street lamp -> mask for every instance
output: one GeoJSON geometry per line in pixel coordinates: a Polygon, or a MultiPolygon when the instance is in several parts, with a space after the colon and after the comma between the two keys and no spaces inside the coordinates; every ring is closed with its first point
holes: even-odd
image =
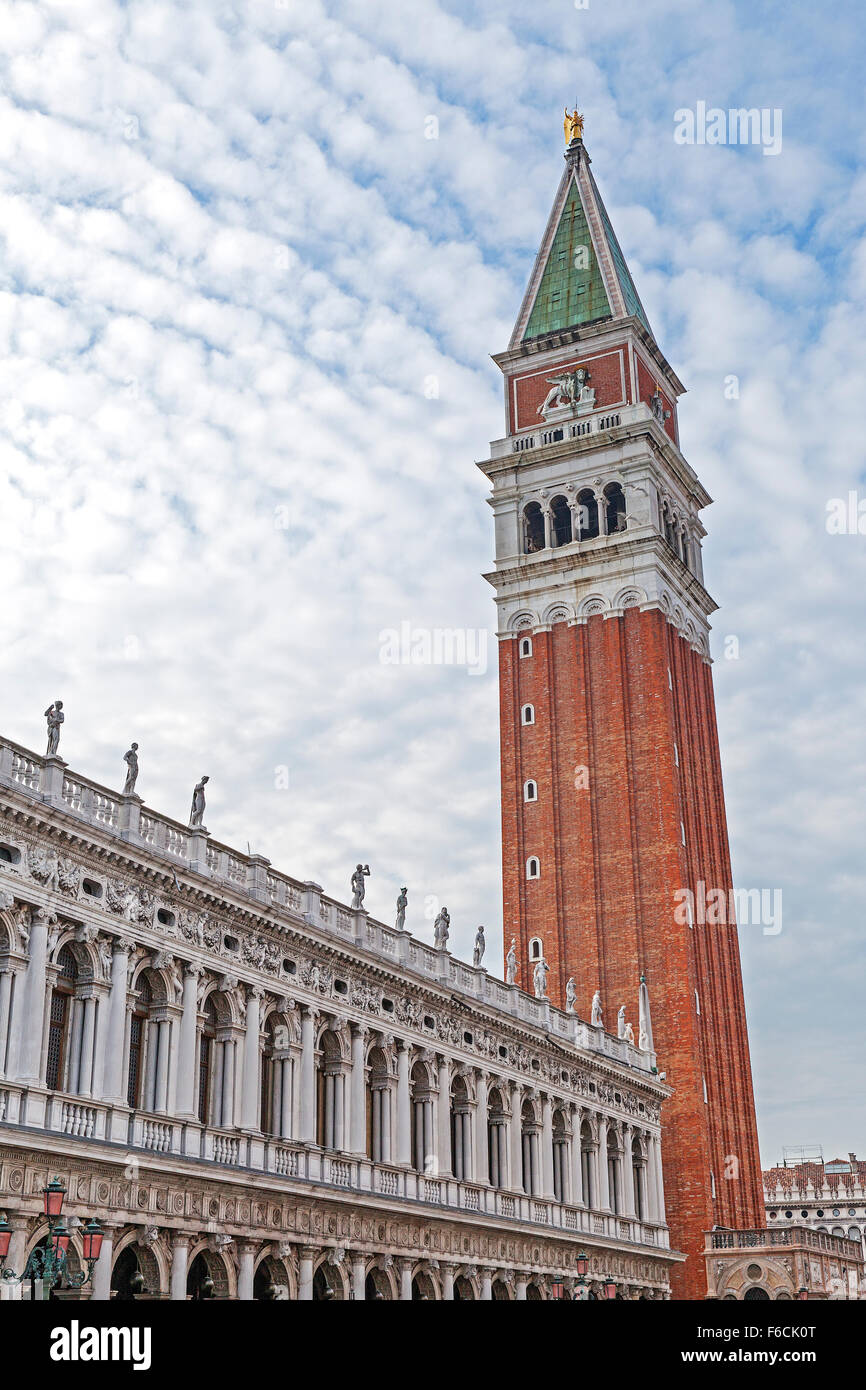
{"type": "Polygon", "coordinates": [[[551,1291],[551,1296],[553,1300],[562,1300],[564,1295],[564,1286],[562,1276],[557,1276],[552,1280],[551,1291]]]}
{"type": "Polygon", "coordinates": [[[801,1287],[798,1291],[797,1295],[797,1299],[803,1301],[807,1301],[809,1296],[807,1287],[801,1287]]]}
{"type": "Polygon", "coordinates": [[[82,1238],[82,1253],[88,1269],[74,1273],[69,1270],[67,1261],[70,1233],[62,1217],[66,1189],[61,1180],[55,1176],[43,1190],[44,1211],[49,1227],[48,1239],[44,1247],[36,1247],[29,1255],[23,1273],[1,1267],[8,1255],[12,1232],[5,1217],[0,1217],[0,1279],[7,1284],[19,1284],[28,1279],[42,1281],[53,1287],[63,1279],[72,1288],[80,1288],[91,1280],[94,1265],[99,1257],[104,1233],[95,1217],[85,1226],[82,1238]]]}
{"type": "Polygon", "coordinates": [[[617,1289],[616,1282],[609,1276],[604,1282],[604,1287],[605,1297],[608,1299],[616,1299],[617,1289]]]}

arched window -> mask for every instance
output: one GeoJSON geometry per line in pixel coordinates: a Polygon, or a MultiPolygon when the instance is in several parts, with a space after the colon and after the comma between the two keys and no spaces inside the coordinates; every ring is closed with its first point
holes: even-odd
{"type": "Polygon", "coordinates": [[[524,783],[524,802],[537,801],[537,785],[535,781],[530,779],[524,783]]]}
{"type": "Polygon", "coordinates": [[[374,1162],[389,1162],[391,1158],[391,1134],[392,1130],[391,1099],[387,1059],[382,1047],[373,1047],[369,1055],[368,1110],[367,1125],[367,1151],[374,1162]]]}
{"type": "Polygon", "coordinates": [[[523,515],[524,535],[524,553],[529,554],[537,553],[545,548],[545,529],[544,518],[540,504],[536,502],[531,502],[525,507],[523,515]]]}
{"type": "Polygon", "coordinates": [[[211,1115],[211,1085],[214,1055],[216,1047],[216,1027],[217,1023],[215,1005],[212,996],[207,997],[203,1010],[204,1019],[199,1040],[199,1075],[197,1112],[200,1123],[209,1124],[211,1115]]]}
{"type": "Polygon", "coordinates": [[[531,704],[527,704],[522,707],[521,716],[521,721],[523,725],[531,725],[535,723],[535,717],[534,706],[531,704]]]}
{"type": "Polygon", "coordinates": [[[570,507],[567,500],[564,496],[560,495],[552,499],[550,506],[551,515],[552,537],[554,546],[561,546],[572,542],[572,516],[570,507]]]}
{"type": "Polygon", "coordinates": [[[532,657],[532,639],[529,637],[520,638],[519,645],[519,655],[521,659],[532,657]]]}
{"type": "Polygon", "coordinates": [[[599,535],[599,526],[598,503],[592,490],[587,488],[580,491],[577,496],[577,539],[582,540],[593,539],[599,535]]]}
{"type": "Polygon", "coordinates": [[[324,1148],[341,1151],[344,1145],[345,1077],[342,1064],[342,1053],[338,1036],[330,1028],[321,1035],[318,1073],[317,1142],[324,1148]]]}
{"type": "Polygon", "coordinates": [[[535,937],[530,940],[529,945],[529,957],[531,963],[542,959],[542,942],[540,938],[535,937]]]}
{"type": "Polygon", "coordinates": [[[127,1103],[131,1109],[143,1108],[143,1086],[145,1038],[149,1008],[153,997],[152,987],[146,977],[141,977],[136,999],[130,1018],[128,1074],[127,1079],[127,1103]]]}
{"type": "Polygon", "coordinates": [[[435,1153],[433,1129],[433,1097],[427,1072],[423,1063],[417,1062],[413,1068],[411,1082],[412,1118],[412,1165],[416,1171],[424,1173],[432,1170],[435,1153]]]}
{"type": "Polygon", "coordinates": [[[568,1173],[568,1145],[565,1118],[561,1110],[555,1110],[552,1121],[553,1163],[553,1175],[554,1195],[557,1202],[562,1203],[567,1201],[569,1192],[568,1173]]]}
{"type": "Polygon", "coordinates": [[[459,1075],[454,1078],[451,1091],[451,1169],[456,1179],[467,1181],[471,1179],[472,1174],[471,1111],[466,1079],[459,1075]]]}
{"type": "Polygon", "coordinates": [[[526,862],[526,876],[528,880],[540,878],[540,860],[535,856],[530,856],[526,862]]]}
{"type": "Polygon", "coordinates": [[[78,975],[78,967],[70,948],[64,945],[58,956],[58,975],[51,994],[47,1053],[46,1084],[49,1091],[66,1089],[72,1006],[78,975]]]}
{"type": "Polygon", "coordinates": [[[607,533],[612,534],[626,530],[626,504],[622,488],[619,483],[610,483],[604,489],[606,526],[607,533]]]}
{"type": "Polygon", "coordinates": [[[507,1118],[501,1092],[498,1088],[492,1088],[488,1096],[488,1174],[491,1185],[498,1188],[507,1186],[508,1165],[507,1160],[507,1118]]]}

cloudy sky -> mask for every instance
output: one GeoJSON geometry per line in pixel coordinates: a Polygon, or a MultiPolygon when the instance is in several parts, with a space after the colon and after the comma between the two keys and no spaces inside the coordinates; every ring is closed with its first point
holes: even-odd
{"type": "Polygon", "coordinates": [[[827,499],[866,493],[862,424],[866,266],[862,20],[855,0],[826,11],[807,3],[694,5],[693,0],[536,1],[188,0],[181,2],[0,4],[5,47],[0,86],[0,586],[0,729],[41,752],[46,704],[63,697],[67,715],[61,751],[74,769],[118,787],[129,740],[140,742],[140,791],[151,806],[185,820],[194,780],[210,773],[207,824],[217,839],[267,854],[279,867],[343,896],[355,860],[371,862],[367,906],[389,921],[399,885],[410,885],[410,927],[424,934],[431,900],[449,905],[457,950],[468,951],[478,921],[487,923],[494,966],[500,962],[497,703],[491,590],[492,524],[477,460],[503,431],[500,381],[488,355],[505,347],[561,171],[561,108],[578,98],[595,172],[661,347],[689,388],[679,415],[684,450],[713,495],[704,569],[715,600],[715,673],[736,883],[783,890],[782,934],[744,927],[742,942],[763,1156],[775,1162],[784,1143],[866,1153],[862,1029],[866,798],[863,602],[865,536],[827,534],[827,499]],[[698,104],[782,109],[783,149],[675,144],[674,111],[698,104]],[[487,671],[382,662],[383,633],[404,625],[490,631],[487,671]]]}

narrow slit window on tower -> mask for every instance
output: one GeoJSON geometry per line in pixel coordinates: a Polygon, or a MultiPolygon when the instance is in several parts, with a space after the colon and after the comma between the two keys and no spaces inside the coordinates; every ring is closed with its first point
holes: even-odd
{"type": "Polygon", "coordinates": [[[528,637],[520,638],[519,649],[519,655],[521,659],[531,657],[532,655],[532,639],[528,637]]]}
{"type": "Polygon", "coordinates": [[[524,536],[524,553],[531,554],[544,550],[545,546],[545,531],[544,518],[540,504],[536,502],[530,502],[525,508],[523,514],[524,536]]]}
{"type": "Polygon", "coordinates": [[[674,752],[675,766],[679,767],[679,763],[678,746],[676,742],[674,742],[674,752]]]}
{"type": "Polygon", "coordinates": [[[538,800],[537,786],[536,781],[529,779],[524,784],[524,802],[532,802],[538,800]]]}
{"type": "Polygon", "coordinates": [[[584,540],[596,538],[599,534],[599,527],[598,504],[594,494],[591,489],[587,488],[578,493],[576,500],[577,504],[577,539],[584,540]]]}
{"type": "Polygon", "coordinates": [[[531,963],[542,959],[542,944],[541,939],[536,937],[531,939],[529,943],[529,959],[531,963]]]}
{"type": "Polygon", "coordinates": [[[622,488],[619,483],[610,483],[604,489],[607,534],[612,534],[626,530],[626,504],[622,488]]]}
{"type": "Polygon", "coordinates": [[[703,1099],[705,1104],[708,1104],[708,1094],[707,1089],[706,1080],[704,1076],[702,1076],[702,1081],[703,1099]]]}
{"type": "Polygon", "coordinates": [[[554,546],[559,546],[570,543],[572,539],[572,516],[570,507],[567,500],[564,496],[560,495],[553,498],[550,505],[551,519],[554,546]]]}
{"type": "Polygon", "coordinates": [[[534,705],[528,704],[522,707],[521,718],[522,725],[531,725],[535,723],[534,705]]]}
{"type": "Polygon", "coordinates": [[[696,1011],[699,1016],[701,1013],[699,994],[697,988],[694,989],[695,997],[696,1011]]]}
{"type": "Polygon", "coordinates": [[[681,820],[681,841],[684,847],[686,844],[686,836],[684,824],[681,820]]]}
{"type": "Polygon", "coordinates": [[[527,879],[538,879],[540,876],[540,860],[535,856],[531,856],[527,859],[526,866],[526,875],[527,879]]]}

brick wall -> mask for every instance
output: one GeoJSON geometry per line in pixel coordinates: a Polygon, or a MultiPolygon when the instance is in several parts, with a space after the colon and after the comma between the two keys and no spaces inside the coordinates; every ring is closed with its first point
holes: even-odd
{"type": "Polygon", "coordinates": [[[588,1019],[593,992],[600,987],[608,1030],[615,1031],[617,1010],[623,1002],[636,1031],[639,973],[648,976],[657,1060],[676,1092],[665,1108],[663,1140],[666,1197],[673,1244],[690,1257],[676,1278],[674,1297],[701,1298],[706,1292],[702,1234],[714,1225],[761,1227],[765,1217],[736,926],[676,922],[674,890],[703,882],[727,890],[731,882],[726,822],[710,668],[659,612],[632,610],[617,618],[591,617],[585,625],[555,624],[550,632],[534,632],[532,657],[520,659],[518,641],[504,640],[500,648],[504,915],[506,945],[517,936],[522,987],[532,989],[527,942],[536,935],[545,943],[551,999],[562,1005],[568,976],[575,976],[579,1014],[588,1019]],[[531,854],[541,859],[541,880],[527,882],[524,863],[531,854]],[[531,777],[538,785],[538,802],[523,803],[523,785],[531,777]],[[535,705],[535,725],[521,725],[520,709],[526,702],[535,705]],[[715,1175],[716,1199],[710,1193],[710,1171],[715,1175]]]}

